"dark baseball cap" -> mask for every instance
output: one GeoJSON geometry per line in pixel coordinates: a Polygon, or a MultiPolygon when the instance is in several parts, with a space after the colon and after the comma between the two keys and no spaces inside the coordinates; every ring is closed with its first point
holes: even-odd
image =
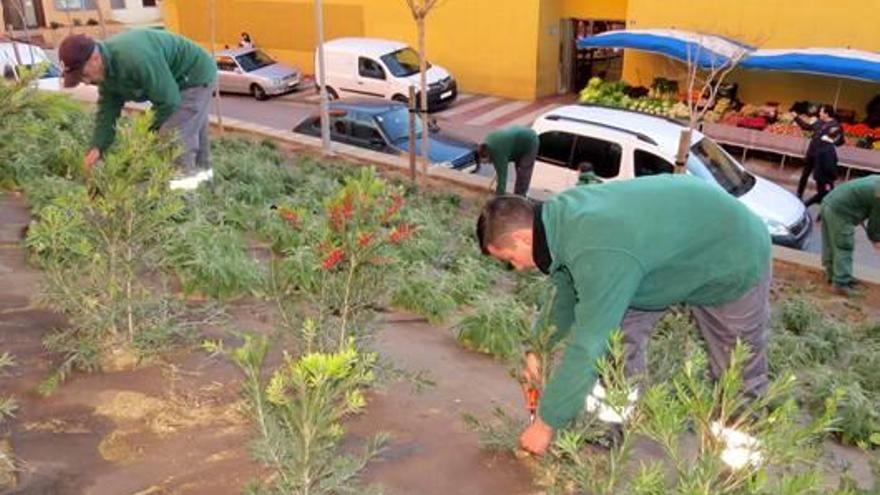
{"type": "Polygon", "coordinates": [[[68,88],[76,86],[82,81],[82,70],[94,51],[96,43],[93,39],[86,35],[82,34],[68,35],[62,42],[59,47],[58,55],[63,68],[64,87],[68,88]]]}

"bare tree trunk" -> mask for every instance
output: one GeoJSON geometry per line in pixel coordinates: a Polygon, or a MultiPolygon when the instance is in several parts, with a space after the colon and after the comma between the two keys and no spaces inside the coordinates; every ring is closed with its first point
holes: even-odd
{"type": "MultiPolygon", "coordinates": [[[[27,44],[29,45],[30,62],[35,65],[36,60],[35,60],[32,41],[25,12],[25,7],[24,0],[18,0],[18,4],[15,4],[18,11],[17,13],[21,22],[27,44]]],[[[18,65],[22,64],[14,38],[13,40],[13,45],[18,65]]]]}
{"type": "Polygon", "coordinates": [[[416,94],[414,86],[410,85],[409,88],[408,98],[409,116],[409,150],[410,177],[413,184],[415,184],[417,179],[416,156],[416,117],[415,113],[417,108],[416,101],[416,94]]]}
{"type": "Polygon", "coordinates": [[[423,184],[427,183],[427,177],[429,161],[429,140],[428,117],[427,113],[428,105],[427,76],[427,62],[425,42],[425,19],[426,11],[422,13],[418,20],[418,36],[420,60],[420,112],[422,123],[422,176],[423,184]]]}
{"type": "Polygon", "coordinates": [[[98,18],[101,34],[101,38],[106,40],[107,36],[107,32],[105,19],[102,6],[102,0],[95,0],[95,6],[98,18]]]}

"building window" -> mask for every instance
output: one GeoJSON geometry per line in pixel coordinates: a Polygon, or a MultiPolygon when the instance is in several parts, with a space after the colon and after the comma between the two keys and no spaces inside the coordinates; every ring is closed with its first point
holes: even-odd
{"type": "Polygon", "coordinates": [[[142,0],[142,3],[143,7],[156,7],[157,3],[156,4],[156,0],[142,0]]]}
{"type": "Polygon", "coordinates": [[[54,0],[54,3],[56,10],[63,11],[90,10],[95,10],[95,0],[54,0]]]}
{"type": "Polygon", "coordinates": [[[126,7],[126,0],[111,0],[110,3],[111,8],[115,10],[119,10],[127,8],[126,7]]]}

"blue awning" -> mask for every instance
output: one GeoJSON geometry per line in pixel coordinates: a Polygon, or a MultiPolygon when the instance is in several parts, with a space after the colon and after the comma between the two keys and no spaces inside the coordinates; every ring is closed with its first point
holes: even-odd
{"type": "Polygon", "coordinates": [[[626,30],[610,31],[577,40],[577,48],[627,48],[662,54],[683,61],[694,60],[704,69],[723,66],[733,58],[741,56],[746,52],[752,51],[752,47],[723,37],[672,29],[646,29],[642,30],[626,30]]]}
{"type": "Polygon", "coordinates": [[[880,82],[880,53],[859,50],[839,48],[810,48],[808,49],[764,49],[754,51],[740,64],[743,68],[782,71],[798,72],[862,80],[872,82],[880,82]]]}

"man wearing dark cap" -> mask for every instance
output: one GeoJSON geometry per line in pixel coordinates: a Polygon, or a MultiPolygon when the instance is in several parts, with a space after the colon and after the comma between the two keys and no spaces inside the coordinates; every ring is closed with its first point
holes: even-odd
{"type": "Polygon", "coordinates": [[[209,107],[217,76],[215,63],[207,52],[186,38],[160,30],[130,30],[100,43],[83,34],[67,36],[59,46],[59,58],[63,67],[65,87],[73,87],[82,82],[97,85],[100,91],[92,147],[84,159],[87,168],[91,169],[114,140],[116,122],[126,101],[151,102],[155,113],[153,128],[163,133],[175,134],[184,151],[177,161],[179,172],[170,187],[177,189],[194,189],[199,183],[212,177],[208,128],[209,107]]]}

